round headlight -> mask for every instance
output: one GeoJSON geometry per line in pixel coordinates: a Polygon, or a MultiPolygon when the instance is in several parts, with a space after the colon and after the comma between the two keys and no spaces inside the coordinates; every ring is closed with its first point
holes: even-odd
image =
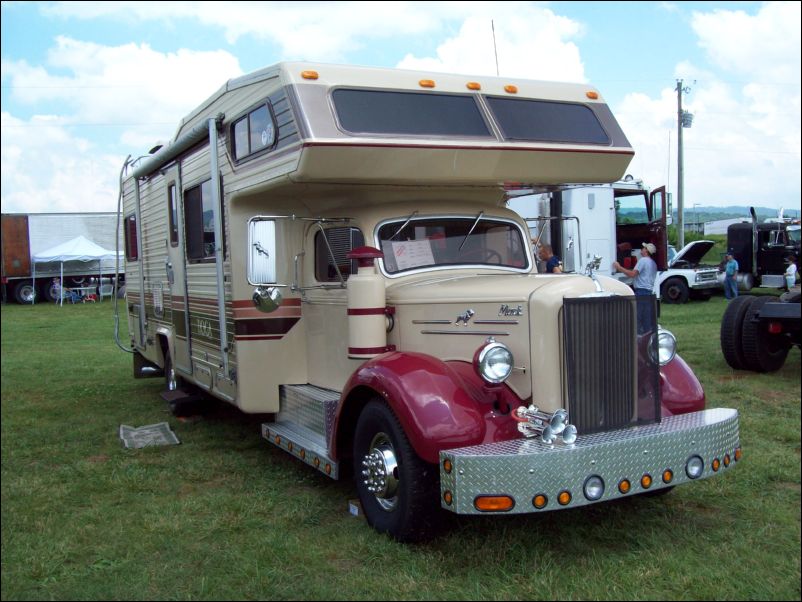
{"type": "Polygon", "coordinates": [[[601,477],[594,475],[586,480],[583,488],[585,497],[590,501],[597,501],[602,497],[605,487],[604,482],[601,477]]]}
{"type": "Polygon", "coordinates": [[[477,355],[477,368],[478,372],[483,379],[490,383],[497,384],[505,381],[511,374],[513,367],[513,356],[510,350],[503,344],[490,339],[485,346],[480,349],[477,355]]]}
{"type": "MultiPolygon", "coordinates": [[[[670,331],[659,328],[655,335],[657,338],[657,357],[651,358],[662,366],[667,364],[672,360],[676,354],[676,338],[670,331]]],[[[650,353],[653,353],[654,346],[650,345],[650,353]]]]}
{"type": "Polygon", "coordinates": [[[697,479],[702,475],[704,468],[704,462],[701,457],[697,456],[693,456],[687,461],[686,468],[686,473],[690,479],[697,479]]]}

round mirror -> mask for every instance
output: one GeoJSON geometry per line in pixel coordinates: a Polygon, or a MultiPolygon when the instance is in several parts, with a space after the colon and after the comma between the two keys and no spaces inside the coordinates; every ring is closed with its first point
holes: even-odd
{"type": "Polygon", "coordinates": [[[282,295],[280,291],[277,287],[259,287],[255,289],[252,299],[256,308],[265,313],[270,313],[276,310],[281,306],[282,300],[282,295]]]}

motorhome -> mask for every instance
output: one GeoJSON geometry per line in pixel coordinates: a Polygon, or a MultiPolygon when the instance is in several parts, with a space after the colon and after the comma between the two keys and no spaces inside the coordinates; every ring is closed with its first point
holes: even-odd
{"type": "Polygon", "coordinates": [[[736,409],[708,408],[700,382],[676,352],[675,337],[656,326],[653,297],[636,298],[627,286],[599,272],[594,260],[572,275],[538,275],[526,222],[506,205],[506,191],[515,183],[540,186],[617,181],[624,173],[634,151],[598,90],[588,85],[285,62],[228,82],[182,121],[171,143],[138,161],[126,162],[122,184],[127,279],[127,312],[135,376],[161,371],[172,402],[196,388],[247,413],[268,413],[261,433],[273,445],[332,479],[352,477],[368,524],[404,542],[432,537],[440,509],[460,514],[513,514],[545,512],[654,492],[728,472],[741,457],[736,409]]]}

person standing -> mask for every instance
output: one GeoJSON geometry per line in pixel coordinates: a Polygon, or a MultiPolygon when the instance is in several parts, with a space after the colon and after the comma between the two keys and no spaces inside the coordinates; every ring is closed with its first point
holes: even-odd
{"type": "MultiPolygon", "coordinates": [[[[647,296],[652,295],[657,274],[657,265],[653,258],[657,251],[654,243],[642,243],[641,256],[633,269],[624,268],[618,261],[613,263],[613,270],[621,272],[634,279],[632,286],[636,296],[647,296]]],[[[654,325],[653,310],[653,304],[643,300],[638,302],[638,332],[643,333],[652,329],[654,325]]]]}
{"type": "Polygon", "coordinates": [[[562,273],[562,262],[558,256],[554,255],[552,247],[546,244],[540,246],[538,253],[538,257],[546,263],[546,273],[562,273]]]}
{"type": "Polygon", "coordinates": [[[725,276],[724,285],[725,297],[730,300],[738,297],[738,291],[737,276],[739,268],[739,265],[737,261],[734,257],[734,251],[730,249],[726,253],[725,276]]]}
{"type": "Polygon", "coordinates": [[[796,275],[798,270],[797,265],[797,259],[796,255],[791,254],[787,259],[789,264],[785,272],[785,276],[786,286],[789,291],[795,285],[796,281],[796,275]]]}

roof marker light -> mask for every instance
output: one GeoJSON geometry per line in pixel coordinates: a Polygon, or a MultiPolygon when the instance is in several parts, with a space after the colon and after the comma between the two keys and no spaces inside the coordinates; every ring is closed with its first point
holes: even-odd
{"type": "Polygon", "coordinates": [[[592,91],[587,91],[586,94],[587,98],[594,100],[598,99],[600,97],[599,96],[598,92],[594,91],[590,90],[592,91]]]}
{"type": "Polygon", "coordinates": [[[517,94],[518,90],[517,86],[513,85],[505,85],[504,90],[508,93],[513,94],[517,94]]]}
{"type": "Polygon", "coordinates": [[[435,81],[430,79],[423,79],[419,81],[419,85],[422,87],[427,88],[435,88],[435,81]]]}
{"type": "Polygon", "coordinates": [[[467,82],[466,87],[470,90],[481,90],[481,84],[477,82],[467,82]]]}
{"type": "Polygon", "coordinates": [[[318,72],[313,70],[306,70],[301,72],[301,76],[303,79],[312,80],[317,80],[319,76],[318,72]]]}

